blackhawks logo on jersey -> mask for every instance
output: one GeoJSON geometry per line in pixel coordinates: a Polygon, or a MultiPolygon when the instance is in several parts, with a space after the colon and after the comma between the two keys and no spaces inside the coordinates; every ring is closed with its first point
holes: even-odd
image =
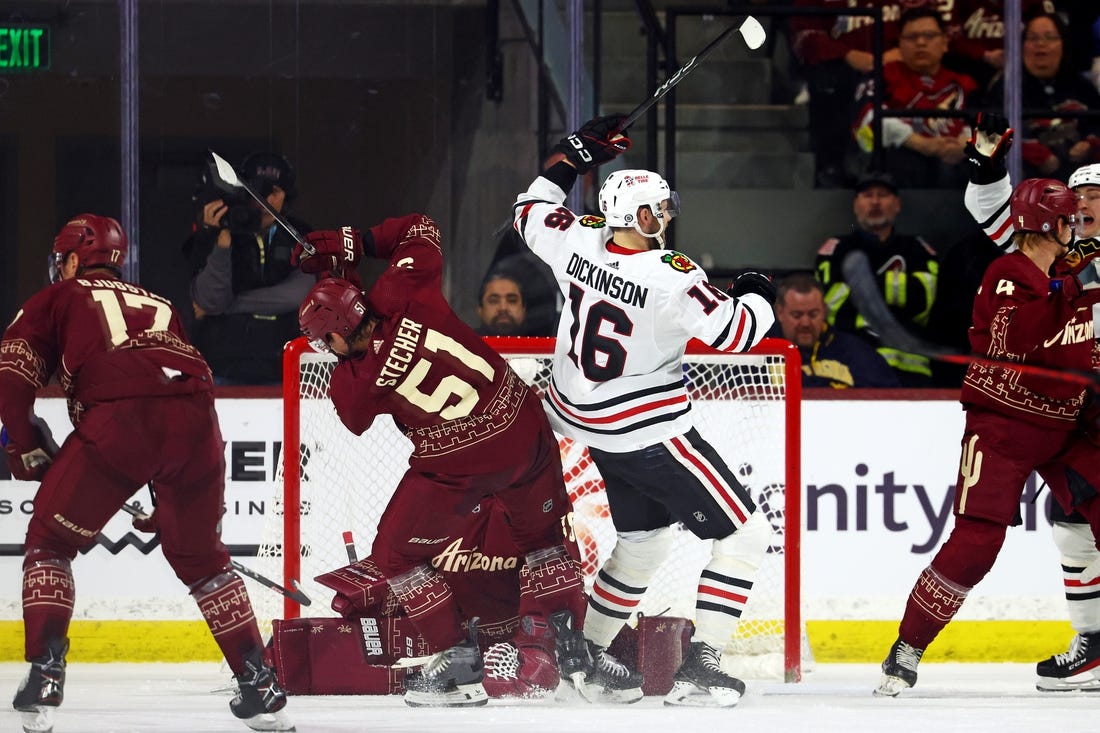
{"type": "Polygon", "coordinates": [[[605,227],[605,219],[594,215],[587,214],[582,216],[578,219],[578,223],[582,226],[596,229],[605,227]]]}
{"type": "Polygon", "coordinates": [[[686,256],[678,252],[671,251],[662,256],[661,261],[667,264],[675,270],[679,272],[686,273],[696,269],[696,265],[686,256]]]}

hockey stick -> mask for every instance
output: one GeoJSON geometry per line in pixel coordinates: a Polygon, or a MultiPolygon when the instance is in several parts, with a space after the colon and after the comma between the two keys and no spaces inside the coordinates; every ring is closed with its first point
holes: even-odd
{"type": "MultiPolygon", "coordinates": [[[[311,600],[300,588],[298,581],[291,578],[290,582],[294,589],[288,589],[281,585],[231,559],[230,563],[233,569],[291,599],[304,606],[311,606],[311,600]]],[[[130,515],[136,518],[147,518],[152,515],[145,514],[139,503],[134,504],[124,503],[121,508],[130,515]]]]}
{"type": "Polygon", "coordinates": [[[661,99],[697,66],[727,37],[734,31],[738,31],[749,49],[756,50],[766,41],[766,34],[760,23],[752,16],[747,16],[740,26],[731,26],[725,30],[675,72],[672,76],[657,89],[652,96],[629,113],[619,129],[624,131],[661,99]]]}
{"type": "Polygon", "coordinates": [[[975,364],[986,366],[996,366],[1032,375],[1058,379],[1079,384],[1100,393],[1100,374],[1084,371],[1057,368],[991,358],[973,354],[965,354],[927,341],[913,334],[897,321],[882,298],[866,253],[857,250],[846,255],[841,265],[843,276],[849,287],[856,307],[883,344],[901,351],[917,354],[936,361],[964,366],[975,364]]]}
{"type": "Polygon", "coordinates": [[[343,538],[348,559],[351,564],[357,562],[357,554],[353,538],[353,535],[351,531],[343,531],[343,538]]]}
{"type": "Polygon", "coordinates": [[[240,180],[234,168],[223,158],[211,150],[209,151],[215,165],[214,171],[221,183],[227,187],[242,188],[299,244],[308,255],[316,255],[316,249],[304,239],[298,231],[279,213],[272,208],[264,198],[260,196],[252,187],[245,182],[240,180]]]}

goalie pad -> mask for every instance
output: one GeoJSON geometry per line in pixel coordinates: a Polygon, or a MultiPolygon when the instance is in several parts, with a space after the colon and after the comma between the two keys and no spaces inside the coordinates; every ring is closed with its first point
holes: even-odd
{"type": "Polygon", "coordinates": [[[657,616],[644,616],[639,614],[637,627],[624,626],[607,651],[629,667],[641,673],[643,677],[642,690],[644,695],[665,695],[672,690],[674,676],[687,656],[695,626],[688,618],[657,616]]]}
{"type": "Polygon", "coordinates": [[[511,698],[515,697],[529,699],[545,697],[554,693],[561,681],[554,653],[541,645],[506,642],[500,642],[489,647],[484,654],[484,676],[483,685],[488,695],[494,698],[511,698]]]}
{"type": "Polygon", "coordinates": [[[362,616],[354,619],[323,618],[273,619],[271,660],[278,677],[289,695],[402,694],[405,670],[391,667],[398,656],[423,656],[429,653],[427,645],[417,634],[407,618],[362,616]]]}

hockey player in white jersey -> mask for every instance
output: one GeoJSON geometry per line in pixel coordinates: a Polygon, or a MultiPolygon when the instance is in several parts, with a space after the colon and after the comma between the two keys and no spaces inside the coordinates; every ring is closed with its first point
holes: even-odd
{"type": "MultiPolygon", "coordinates": [[[[1100,691],[1100,578],[1084,583],[1081,574],[1092,565],[1100,566],[1100,555],[1092,532],[1084,517],[1075,512],[1067,515],[1057,502],[1051,502],[1053,537],[1061,555],[1061,566],[1069,615],[1075,634],[1067,651],[1037,663],[1037,689],[1049,691],[1082,690],[1100,691]]],[[[975,123],[971,143],[967,148],[971,174],[965,196],[967,209],[991,239],[1006,253],[1014,248],[1009,210],[1012,185],[1004,161],[1012,142],[1012,130],[1002,116],[982,113],[975,123]]],[[[1073,250],[1065,260],[1078,265],[1096,256],[1100,247],[1100,163],[1077,168],[1066,183],[1078,197],[1078,222],[1073,250]]],[[[1100,419],[1100,408],[1093,394],[1092,420],[1100,419]]]]}
{"type": "Polygon", "coordinates": [[[559,663],[564,674],[589,701],[611,694],[621,702],[640,698],[640,678],[608,657],[605,649],[638,605],[653,574],[670,552],[671,524],[680,522],[701,539],[714,539],[712,557],[699,579],[694,633],[688,657],[676,674],[666,705],[735,706],[745,690],[743,682],[720,671],[721,650],[732,637],[772,534],[769,522],[715,450],[694,429],[681,363],[688,341],[693,337],[723,352],[745,352],[761,340],[772,324],[775,290],[769,278],[759,273],[743,273],[726,292],[710,284],[704,271],[686,255],[663,248],[668,227],[680,210],[678,197],[657,172],[623,169],[609,175],[598,193],[603,218],[573,213],[563,204],[577,177],[629,148],[629,140],[616,135],[622,117],[595,118],[554,147],[560,154],[516,201],[514,227],[530,249],[550,266],[565,298],[546,403],[555,430],[586,445],[604,480],[618,543],[597,576],[581,633],[559,616],[559,663]]]}

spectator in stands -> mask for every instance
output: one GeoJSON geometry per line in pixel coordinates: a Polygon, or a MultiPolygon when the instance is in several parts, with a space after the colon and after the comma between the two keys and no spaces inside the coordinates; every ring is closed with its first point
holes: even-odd
{"type": "MultiPolygon", "coordinates": [[[[881,142],[874,140],[872,125],[874,114],[874,81],[869,76],[856,93],[857,114],[852,129],[859,152],[856,157],[858,167],[865,169],[876,144],[884,148],[884,168],[900,180],[913,187],[961,186],[965,179],[956,164],[962,161],[967,129],[964,119],[945,117],[883,117],[881,142]]],[[[898,39],[900,59],[884,64],[882,103],[886,109],[910,109],[934,112],[964,109],[978,85],[972,78],[946,68],[942,63],[949,44],[943,23],[937,11],[927,6],[919,6],[902,12],[898,39]]]]}
{"type": "Polygon", "coordinates": [[[781,336],[798,346],[802,360],[802,387],[830,387],[839,389],[855,387],[900,387],[898,379],[888,364],[874,349],[856,336],[833,329],[827,323],[823,287],[811,272],[792,274],[777,281],[777,297],[774,307],[781,336]]]}
{"type": "MultiPolygon", "coordinates": [[[[811,145],[815,156],[816,182],[819,187],[847,187],[850,183],[844,168],[844,156],[850,136],[849,121],[846,111],[854,97],[859,80],[874,69],[872,16],[848,15],[791,16],[790,29],[792,52],[802,68],[809,94],[808,110],[811,145]]],[[[845,9],[896,6],[896,0],[796,0],[795,6],[811,8],[845,9]]],[[[897,21],[886,15],[883,25],[883,63],[899,60],[897,21]]]]}
{"type": "Polygon", "coordinates": [[[522,242],[513,228],[507,225],[499,238],[497,247],[486,274],[501,273],[510,276],[521,285],[526,314],[523,336],[552,336],[556,334],[562,299],[561,292],[550,268],[530,251],[522,242]]]}
{"type": "MultiPolygon", "coordinates": [[[[949,51],[943,62],[949,68],[972,77],[978,82],[980,91],[985,89],[1005,66],[1004,39],[1005,25],[1004,0],[957,0],[937,6],[945,23],[949,39],[949,51]]],[[[1054,0],[1021,0],[1024,14],[1034,12],[1054,12],[1054,0]]]]}
{"type": "MultiPolygon", "coordinates": [[[[1061,115],[1089,110],[1100,111],[1100,93],[1067,62],[1065,46],[1066,27],[1056,14],[1039,13],[1030,16],[1025,22],[1022,49],[1022,94],[1025,117],[1022,131],[1017,131],[1017,138],[1022,142],[1025,177],[1049,177],[1064,180],[1080,166],[1100,161],[1100,124],[1098,120],[1061,115]],[[1037,117],[1028,116],[1027,111],[1048,110],[1050,114],[1037,117]]],[[[990,109],[1000,109],[1005,84],[1002,78],[995,81],[991,90],[989,103],[990,109]]]]}
{"type": "MultiPolygon", "coordinates": [[[[193,340],[211,367],[216,384],[280,384],[283,344],[298,336],[297,309],[316,279],[292,266],[289,259],[296,240],[274,222],[274,218],[245,196],[225,195],[214,188],[202,188],[197,194],[200,208],[196,230],[182,247],[193,269],[191,288],[195,319],[193,340]]],[[[309,232],[312,227],[286,213],[297,194],[294,169],[284,156],[273,152],[250,155],[237,173],[300,232],[309,232]]]]}
{"type": "Polygon", "coordinates": [[[498,272],[492,272],[484,279],[480,290],[478,312],[481,323],[475,330],[480,336],[514,336],[525,335],[526,310],[522,285],[516,277],[498,272]]]}
{"type": "Polygon", "coordinates": [[[856,334],[875,347],[896,373],[903,387],[930,387],[931,371],[929,360],[925,356],[901,351],[881,341],[855,306],[854,297],[882,300],[898,323],[918,334],[926,327],[936,292],[938,262],[935,250],[920,237],[900,234],[895,230],[895,221],[901,209],[901,199],[893,177],[883,173],[869,173],[858,181],[853,202],[853,211],[857,225],[854,231],[841,237],[830,238],[820,247],[816,261],[816,273],[825,290],[825,301],[829,308],[828,322],[838,330],[856,334]],[[856,251],[863,252],[868,259],[876,287],[873,292],[853,292],[845,266],[848,255],[856,251]]]}

